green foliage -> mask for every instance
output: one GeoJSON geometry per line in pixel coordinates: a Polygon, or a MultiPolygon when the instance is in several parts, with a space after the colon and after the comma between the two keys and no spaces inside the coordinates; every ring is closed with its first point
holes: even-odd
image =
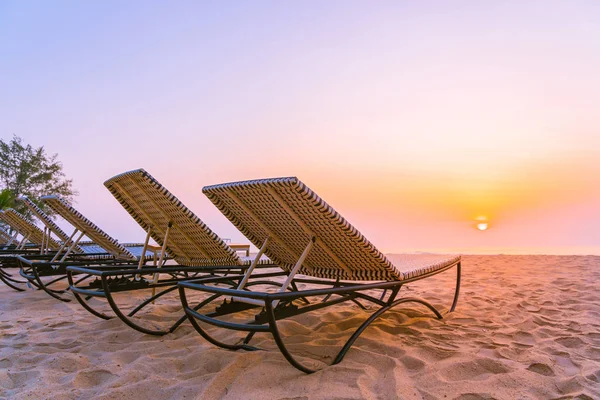
{"type": "MultiPolygon", "coordinates": [[[[14,196],[12,192],[8,189],[3,189],[0,193],[0,210],[11,208],[14,206],[14,196]]],[[[10,230],[3,221],[0,221],[0,226],[1,228],[6,230],[6,229],[10,230]]]]}
{"type": "MultiPolygon", "coordinates": [[[[43,203],[39,203],[39,198],[44,195],[57,194],[71,202],[76,193],[72,186],[72,179],[67,179],[62,169],[62,165],[57,159],[57,154],[48,157],[43,147],[34,148],[30,145],[25,145],[20,137],[14,136],[9,143],[0,138],[0,189],[2,189],[2,196],[6,196],[6,204],[22,195],[26,195],[52,216],[51,210],[46,208],[43,203]]],[[[24,206],[15,201],[13,207],[29,217],[29,213],[24,206]]]]}
{"type": "Polygon", "coordinates": [[[11,190],[9,189],[3,189],[0,193],[0,210],[11,208],[13,207],[14,203],[14,196],[11,190]]]}

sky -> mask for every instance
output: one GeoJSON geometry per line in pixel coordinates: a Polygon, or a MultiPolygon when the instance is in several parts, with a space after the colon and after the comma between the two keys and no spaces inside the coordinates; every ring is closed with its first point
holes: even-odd
{"type": "Polygon", "coordinates": [[[390,1],[213,2],[101,1],[0,1],[0,136],[7,141],[14,135],[57,156],[78,192],[75,207],[115,238],[127,242],[143,241],[145,234],[103,186],[104,180],[127,170],[145,168],[221,236],[242,243],[244,238],[201,193],[202,186],[231,181],[296,175],[337,210],[384,252],[497,249],[526,252],[539,247],[600,254],[600,31],[600,1],[390,1]],[[485,232],[476,228],[480,222],[488,223],[485,232]]]}

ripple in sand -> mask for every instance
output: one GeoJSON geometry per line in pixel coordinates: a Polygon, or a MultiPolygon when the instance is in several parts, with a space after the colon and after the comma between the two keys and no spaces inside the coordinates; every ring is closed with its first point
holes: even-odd
{"type": "Polygon", "coordinates": [[[541,309],[541,307],[536,305],[532,305],[532,304],[526,301],[523,301],[518,304],[518,307],[523,309],[529,312],[536,313],[540,311],[541,309]]]}
{"type": "Polygon", "coordinates": [[[495,399],[491,394],[483,393],[464,393],[466,394],[462,394],[454,399],[455,400],[495,400],[495,399]]]}

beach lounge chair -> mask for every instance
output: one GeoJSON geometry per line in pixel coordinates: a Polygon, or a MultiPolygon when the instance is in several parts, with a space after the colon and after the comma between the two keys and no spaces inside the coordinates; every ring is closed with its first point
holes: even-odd
{"type": "Polygon", "coordinates": [[[42,230],[14,209],[0,210],[0,220],[12,228],[14,232],[13,236],[7,234],[9,238],[0,252],[0,280],[13,289],[19,291],[24,291],[27,287],[28,281],[21,278],[14,272],[18,271],[19,265],[16,259],[18,255],[23,255],[42,254],[49,247],[59,248],[59,246],[57,242],[46,237],[47,232],[42,230]]]}
{"type": "MultiPolygon", "coordinates": [[[[110,268],[118,265],[124,268],[128,266],[141,266],[150,261],[157,261],[157,249],[147,244],[122,244],[110,236],[74,208],[66,201],[58,196],[51,195],[40,198],[54,211],[73,226],[74,230],[68,239],[61,244],[56,255],[50,260],[39,257],[28,257],[18,256],[17,260],[19,264],[21,276],[35,283],[53,297],[63,301],[71,301],[70,297],[63,296],[66,290],[51,290],[41,278],[51,276],[56,277],[52,282],[63,279],[67,279],[66,266],[93,266],[99,268],[110,268]],[[84,253],[76,259],[72,259],[81,240],[86,235],[92,242],[95,249],[93,254],[84,253]]],[[[90,276],[83,276],[80,280],[86,280],[90,276]]],[[[167,258],[161,252],[161,260],[167,258]]]]}
{"type": "MultiPolygon", "coordinates": [[[[45,227],[43,232],[39,227],[28,220],[22,215],[14,210],[7,213],[5,218],[17,233],[21,233],[22,238],[27,240],[20,245],[16,246],[10,250],[0,252],[0,280],[17,291],[23,291],[33,285],[37,287],[36,282],[19,278],[8,271],[20,268],[17,258],[18,255],[29,257],[36,254],[36,260],[54,261],[60,257],[62,261],[68,259],[72,261],[89,259],[90,257],[105,258],[107,254],[103,249],[91,242],[82,242],[78,245],[73,247],[71,256],[60,252],[71,239],[54,221],[31,200],[25,196],[21,196],[16,200],[24,203],[32,213],[45,227]],[[52,238],[52,234],[56,235],[56,239],[52,238]]],[[[58,279],[55,283],[63,279],[58,279]]]]}
{"type": "Polygon", "coordinates": [[[15,231],[11,239],[0,253],[3,256],[0,262],[6,268],[7,261],[12,256],[23,254],[43,254],[49,250],[56,249],[59,244],[53,239],[47,236],[47,230],[43,231],[38,227],[14,209],[0,210],[0,220],[4,222],[15,231]],[[17,239],[20,234],[21,238],[17,239]]]}
{"type": "Polygon", "coordinates": [[[252,282],[253,272],[250,268],[236,289],[215,286],[219,277],[179,283],[180,297],[185,310],[194,327],[201,335],[215,345],[234,350],[240,349],[257,350],[248,343],[256,332],[271,332],[278,347],[289,363],[303,372],[310,373],[315,371],[296,359],[286,348],[277,326],[279,320],[347,301],[372,303],[379,307],[351,336],[331,363],[338,364],[364,329],[385,312],[401,303],[414,302],[424,305],[439,318],[443,316],[435,307],[424,300],[410,297],[398,298],[401,287],[408,283],[429,277],[456,266],[457,276],[454,298],[449,312],[453,311],[457,303],[460,284],[460,256],[422,255],[406,255],[402,262],[393,262],[380,252],[355,228],[315,193],[295,177],[256,180],[208,186],[202,190],[224,215],[258,248],[285,271],[287,277],[281,289],[275,292],[248,290],[246,283],[252,282]],[[201,327],[198,320],[218,327],[249,332],[241,343],[229,344],[218,340],[201,327]],[[204,304],[208,311],[198,307],[191,307],[187,300],[187,291],[202,291],[213,295],[213,301],[225,299],[224,303],[213,309],[204,304]],[[238,312],[247,310],[253,307],[259,312],[248,322],[227,321],[238,312]],[[314,288],[288,292],[288,283],[292,279],[314,288]],[[314,298],[321,295],[320,302],[303,304],[294,301],[303,298],[314,298]],[[374,296],[366,291],[376,291],[382,295],[374,296]]]}
{"type": "Polygon", "coordinates": [[[0,219],[1,219],[21,235],[21,239],[17,245],[16,243],[16,250],[20,250],[25,249],[26,245],[30,243],[34,247],[39,248],[42,252],[46,249],[56,249],[60,248],[60,244],[55,240],[50,237],[36,225],[29,221],[22,215],[14,209],[7,209],[0,212],[0,219]]]}
{"type": "MultiPolygon", "coordinates": [[[[103,183],[125,209],[160,247],[169,254],[178,265],[159,265],[155,268],[145,268],[141,270],[103,270],[90,268],[72,267],[67,268],[68,273],[88,274],[97,277],[97,280],[85,286],[71,283],[71,290],[83,306],[94,315],[107,320],[110,316],[89,307],[83,296],[106,298],[114,314],[135,330],[150,334],[161,335],[171,332],[187,319],[181,311],[181,318],[167,329],[143,326],[138,318],[134,319],[142,309],[161,297],[176,290],[178,281],[190,279],[199,275],[240,273],[246,270],[255,258],[251,257],[241,257],[179,200],[147,172],[143,168],[119,174],[103,183]],[[133,291],[143,289],[152,289],[152,295],[143,301],[127,315],[119,308],[113,298],[114,293],[133,291]]],[[[264,257],[258,257],[255,264],[265,268],[270,262],[264,257]]]]}
{"type": "MultiPolygon", "coordinates": [[[[17,200],[25,205],[38,220],[43,223],[46,228],[47,234],[54,234],[61,245],[59,249],[53,256],[52,260],[56,261],[60,257],[64,259],[68,258],[68,253],[61,253],[62,250],[67,250],[73,243],[73,237],[76,232],[75,232],[70,236],[62,229],[34,202],[26,196],[20,196],[17,200]]],[[[82,242],[81,241],[76,245],[74,245],[71,251],[78,254],[88,254],[105,253],[104,249],[90,241],[82,242]]],[[[49,249],[45,249],[46,254],[49,249]]]]}

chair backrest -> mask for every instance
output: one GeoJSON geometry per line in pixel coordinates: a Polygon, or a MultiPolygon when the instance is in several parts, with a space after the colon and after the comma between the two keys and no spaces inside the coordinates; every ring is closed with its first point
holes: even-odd
{"type": "MultiPolygon", "coordinates": [[[[68,242],[70,236],[62,230],[41,208],[30,199],[26,196],[20,196],[17,200],[21,201],[41,222],[63,242],[68,242]]],[[[79,246],[74,246],[76,247],[72,250],[78,253],[82,253],[85,251],[79,246]]]]}
{"type": "Polygon", "coordinates": [[[315,193],[295,177],[288,177],[229,183],[204,187],[203,192],[217,207],[254,245],[260,248],[266,239],[270,237],[265,254],[274,262],[286,270],[291,270],[313,237],[316,239],[299,273],[323,278],[355,280],[398,280],[403,278],[403,274],[355,228],[315,193]]]}
{"type": "Polygon", "coordinates": [[[117,241],[106,233],[75,209],[67,202],[63,199],[55,195],[41,197],[42,202],[43,201],[58,214],[73,226],[83,233],[95,243],[102,247],[107,252],[117,258],[135,260],[137,257],[117,241]]]}
{"type": "Polygon", "coordinates": [[[163,245],[167,226],[171,224],[167,238],[166,245],[167,253],[180,264],[192,266],[229,265],[241,265],[242,261],[234,250],[229,246],[180,201],[146,171],[141,169],[121,173],[103,183],[118,201],[146,232],[150,231],[151,236],[159,245],[163,245]]]}
{"type": "MultiPolygon", "coordinates": [[[[44,232],[37,226],[28,220],[14,209],[8,209],[0,212],[0,218],[18,232],[30,242],[38,246],[42,245],[44,238],[44,232]]],[[[53,239],[49,237],[47,247],[50,249],[57,250],[62,246],[53,239]]]]}
{"type": "Polygon", "coordinates": [[[4,245],[10,241],[11,240],[11,236],[4,228],[0,226],[0,245],[4,245]]]}

